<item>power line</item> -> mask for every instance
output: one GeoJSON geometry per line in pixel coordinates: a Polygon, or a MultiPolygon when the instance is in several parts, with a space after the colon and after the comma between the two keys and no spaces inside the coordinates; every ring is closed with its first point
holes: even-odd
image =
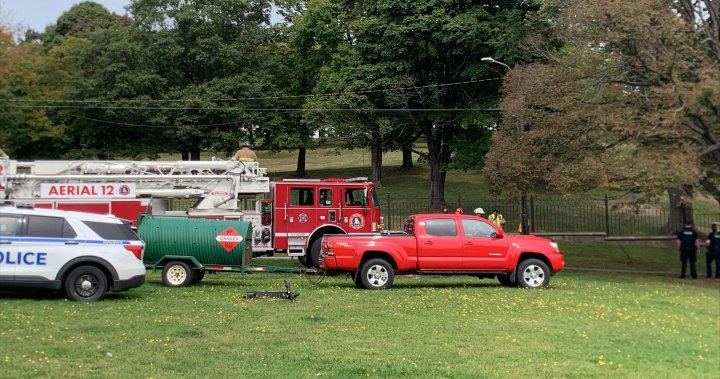
{"type": "Polygon", "coordinates": [[[290,113],[303,112],[331,112],[354,113],[413,113],[436,112],[452,113],[465,112],[491,112],[500,111],[500,108],[454,108],[450,109],[438,108],[333,108],[239,108],[217,107],[212,108],[196,107],[134,107],[112,106],[80,106],[58,105],[6,105],[5,108],[32,109],[106,109],[110,110],[114,109],[125,110],[179,110],[218,111],[266,112],[286,112],[290,113]]]}
{"type": "Polygon", "coordinates": [[[393,88],[372,90],[344,91],[327,93],[296,95],[268,96],[262,97],[228,98],[194,99],[129,99],[107,100],[76,100],[32,99],[0,99],[0,102],[11,102],[26,103],[30,102],[63,103],[106,103],[129,102],[146,102],[157,103],[180,102],[195,102],[202,101],[225,102],[255,101],[258,100],[272,100],[293,99],[315,97],[375,93],[422,89],[425,88],[436,88],[501,80],[501,76],[496,78],[480,79],[449,83],[418,86],[397,87],[393,88]]]}

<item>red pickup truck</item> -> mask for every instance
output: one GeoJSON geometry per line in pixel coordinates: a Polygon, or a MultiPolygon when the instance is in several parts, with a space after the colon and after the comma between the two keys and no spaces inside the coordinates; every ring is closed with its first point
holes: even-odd
{"type": "Polygon", "coordinates": [[[388,233],[369,235],[325,235],[321,243],[321,265],[327,271],[349,272],[357,286],[369,289],[385,289],[393,285],[395,273],[411,273],[441,275],[470,275],[486,278],[496,277],[502,285],[519,285],[526,288],[539,288],[548,286],[550,277],[564,268],[564,256],[560,253],[557,243],[548,239],[532,236],[506,234],[486,219],[470,215],[456,214],[416,214],[406,220],[404,233],[388,233]]]}

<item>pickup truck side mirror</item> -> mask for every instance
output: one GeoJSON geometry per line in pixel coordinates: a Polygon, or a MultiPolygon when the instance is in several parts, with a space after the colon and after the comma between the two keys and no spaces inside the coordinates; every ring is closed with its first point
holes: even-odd
{"type": "Polygon", "coordinates": [[[499,238],[504,238],[504,231],[502,229],[498,229],[496,233],[495,238],[501,239],[499,238]]]}

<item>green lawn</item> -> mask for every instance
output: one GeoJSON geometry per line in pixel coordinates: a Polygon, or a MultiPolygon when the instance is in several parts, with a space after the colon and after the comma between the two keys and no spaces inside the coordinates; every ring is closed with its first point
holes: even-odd
{"type": "MultiPolygon", "coordinates": [[[[625,247],[625,253],[607,244],[561,244],[569,265],[600,268],[637,269],[637,263],[668,274],[606,273],[568,270],[555,276],[546,291],[500,287],[496,281],[464,277],[399,277],[392,289],[381,291],[359,290],[344,276],[327,277],[319,286],[310,284],[297,274],[247,274],[227,273],[208,276],[200,285],[179,289],[162,287],[158,272],[149,272],[148,282],[140,288],[107,297],[104,301],[90,304],[70,302],[58,296],[0,293],[0,378],[75,377],[168,378],[172,377],[335,378],[366,377],[444,378],[513,377],[620,377],[717,378],[720,358],[720,280],[681,280],[674,277],[679,263],[673,249],[625,247]],[[285,279],[290,279],[294,290],[301,294],[297,301],[243,299],[247,290],[281,290],[285,279]]],[[[265,259],[258,263],[287,265],[295,262],[265,259]]]]}

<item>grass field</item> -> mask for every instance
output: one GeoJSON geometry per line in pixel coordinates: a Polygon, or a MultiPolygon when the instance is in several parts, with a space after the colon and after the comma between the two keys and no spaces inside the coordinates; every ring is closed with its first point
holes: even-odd
{"type": "MultiPolygon", "coordinates": [[[[720,363],[720,280],[683,280],[676,278],[677,256],[671,249],[593,244],[561,244],[569,266],[664,272],[668,274],[614,273],[567,270],[555,276],[546,291],[501,287],[496,281],[465,277],[399,277],[392,289],[381,291],[358,290],[346,276],[327,277],[320,285],[312,285],[297,274],[247,274],[227,273],[208,276],[200,285],[175,290],[162,286],[158,272],[149,272],[147,284],[128,292],[108,295],[103,302],[87,304],[67,301],[56,295],[0,293],[0,378],[74,377],[159,378],[182,377],[327,378],[385,377],[432,378],[597,377],[646,378],[718,378],[720,363]],[[249,300],[242,297],[247,290],[280,290],[286,278],[301,295],[294,303],[284,300],[249,300]]],[[[293,265],[294,261],[266,259],[259,263],[293,265]]]]}

